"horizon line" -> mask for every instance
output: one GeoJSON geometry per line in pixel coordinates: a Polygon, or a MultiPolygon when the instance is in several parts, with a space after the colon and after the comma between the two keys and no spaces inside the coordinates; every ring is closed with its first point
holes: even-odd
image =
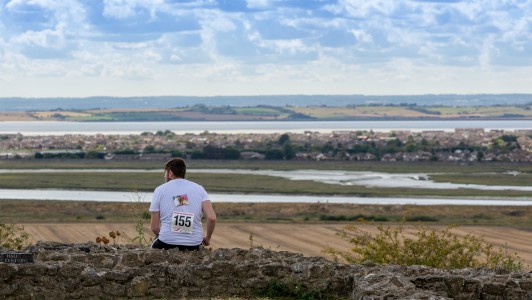
{"type": "Polygon", "coordinates": [[[510,95],[514,96],[519,95],[528,96],[532,96],[532,93],[456,93],[427,93],[423,94],[260,94],[252,95],[254,94],[244,95],[211,95],[207,96],[193,95],[150,95],[128,96],[95,95],[93,96],[46,96],[36,97],[14,96],[6,96],[0,97],[0,100],[11,99],[80,99],[103,98],[143,98],[150,97],[154,98],[157,97],[161,98],[180,97],[205,98],[227,98],[231,97],[235,98],[246,97],[292,97],[296,96],[301,97],[317,97],[321,96],[332,97],[343,97],[341,96],[350,97],[408,97],[431,96],[491,96],[489,95],[498,96],[506,96],[510,95]]]}

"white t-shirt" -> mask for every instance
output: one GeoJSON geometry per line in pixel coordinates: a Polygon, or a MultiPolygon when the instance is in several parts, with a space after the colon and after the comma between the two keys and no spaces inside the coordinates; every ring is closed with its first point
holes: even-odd
{"type": "Polygon", "coordinates": [[[175,179],[167,182],[156,188],[154,192],[150,207],[150,212],[160,212],[161,226],[158,239],[165,243],[175,245],[193,246],[200,245],[203,240],[203,227],[201,221],[203,215],[202,206],[203,201],[209,201],[208,194],[202,186],[185,179],[175,179]]]}

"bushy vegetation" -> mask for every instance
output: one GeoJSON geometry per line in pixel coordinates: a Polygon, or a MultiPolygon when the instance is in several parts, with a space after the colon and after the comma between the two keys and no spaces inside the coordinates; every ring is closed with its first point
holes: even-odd
{"type": "Polygon", "coordinates": [[[208,106],[204,104],[196,104],[187,109],[188,111],[199,112],[209,114],[225,114],[234,115],[237,113],[234,108],[233,108],[229,106],[208,106]]]}
{"type": "Polygon", "coordinates": [[[361,219],[363,219],[373,221],[386,222],[391,220],[388,217],[384,216],[365,215],[361,214],[351,215],[345,215],[341,214],[343,215],[320,215],[320,220],[323,221],[342,221],[340,222],[349,221],[355,221],[361,219]]]}
{"type": "Polygon", "coordinates": [[[0,246],[9,249],[15,250],[19,250],[29,245],[28,240],[30,236],[29,233],[25,232],[23,226],[12,224],[4,224],[0,223],[0,246]]]}
{"type": "Polygon", "coordinates": [[[202,151],[196,151],[191,154],[191,159],[240,159],[240,151],[232,147],[224,148],[210,145],[206,145],[202,151]]]}
{"type": "Polygon", "coordinates": [[[517,140],[517,136],[513,135],[503,135],[500,137],[496,138],[492,140],[493,148],[505,153],[512,151],[515,149],[521,149],[521,147],[518,142],[517,140]]]}
{"type": "Polygon", "coordinates": [[[58,152],[54,153],[48,152],[40,153],[42,152],[37,152],[33,155],[35,159],[103,159],[106,153],[97,151],[81,151],[77,152],[58,152]]]}
{"type": "Polygon", "coordinates": [[[324,249],[324,253],[331,255],[335,260],[340,258],[349,263],[358,263],[369,261],[379,264],[422,265],[443,269],[455,269],[484,267],[490,269],[500,269],[510,272],[523,270],[523,264],[521,258],[514,253],[510,253],[506,247],[495,248],[492,244],[485,243],[482,239],[470,234],[463,237],[459,237],[450,231],[457,226],[450,226],[440,230],[431,228],[421,223],[414,225],[414,232],[407,232],[404,221],[396,226],[376,225],[377,233],[373,234],[365,231],[354,225],[348,225],[338,235],[353,245],[351,251],[341,251],[331,248],[324,249]]]}
{"type": "Polygon", "coordinates": [[[429,109],[431,108],[426,108],[414,106],[413,106],[409,108],[411,110],[419,112],[430,115],[441,115],[441,111],[433,110],[429,109]]]}

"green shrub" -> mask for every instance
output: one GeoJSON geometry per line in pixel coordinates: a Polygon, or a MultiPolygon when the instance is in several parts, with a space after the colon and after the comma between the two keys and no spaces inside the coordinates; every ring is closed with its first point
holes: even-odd
{"type": "Polygon", "coordinates": [[[422,216],[416,216],[408,217],[407,216],[406,221],[411,222],[437,222],[438,220],[439,219],[434,217],[421,215],[422,216]]]}
{"type": "Polygon", "coordinates": [[[374,234],[363,231],[355,225],[348,225],[338,235],[353,244],[353,248],[349,251],[340,251],[332,248],[328,248],[322,251],[332,256],[336,261],[339,257],[350,263],[360,263],[366,261],[371,261],[378,264],[423,265],[443,269],[455,269],[483,267],[491,269],[502,269],[510,272],[523,270],[522,259],[516,253],[510,254],[506,246],[496,249],[492,245],[485,243],[482,239],[470,234],[460,238],[449,231],[456,226],[450,226],[441,230],[433,229],[421,224],[414,225],[416,230],[413,234],[415,238],[410,238],[405,231],[404,218],[402,223],[395,227],[385,226],[381,224],[377,225],[378,232],[374,234]]]}
{"type": "Polygon", "coordinates": [[[24,231],[24,227],[13,224],[0,224],[0,246],[9,249],[16,250],[20,250],[25,247],[29,245],[28,240],[30,236],[27,232],[24,231]]]}
{"type": "Polygon", "coordinates": [[[492,217],[486,214],[482,213],[481,214],[477,214],[471,217],[476,220],[480,219],[483,220],[488,220],[492,219],[492,217]]]}
{"type": "Polygon", "coordinates": [[[385,222],[389,221],[389,218],[385,216],[376,216],[372,215],[368,216],[362,214],[359,214],[350,216],[340,215],[320,215],[320,220],[323,221],[356,221],[361,219],[366,220],[374,221],[385,222]]]}

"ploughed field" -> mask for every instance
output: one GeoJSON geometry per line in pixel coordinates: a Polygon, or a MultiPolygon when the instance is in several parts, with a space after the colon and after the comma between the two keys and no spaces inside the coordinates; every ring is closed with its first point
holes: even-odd
{"type": "MultiPolygon", "coordinates": [[[[221,221],[217,225],[210,248],[247,248],[260,246],[279,251],[288,251],[302,253],[307,256],[327,256],[321,252],[324,248],[329,247],[342,250],[349,250],[350,244],[336,236],[347,223],[330,222],[308,223],[264,222],[255,222],[251,221],[245,222],[221,221]]],[[[84,243],[90,241],[95,241],[96,236],[107,236],[110,231],[119,231],[123,233],[117,243],[131,243],[130,239],[136,236],[134,224],[121,223],[31,223],[24,225],[27,232],[31,234],[32,243],[38,240],[54,241],[70,243],[84,243]]],[[[458,235],[462,236],[469,233],[484,237],[484,241],[497,245],[507,244],[510,251],[515,252],[523,259],[525,266],[524,270],[532,271],[532,231],[512,227],[494,226],[462,226],[451,230],[458,235]]],[[[375,226],[361,225],[364,230],[375,231],[375,226]]],[[[149,229],[146,224],[145,229],[148,239],[154,238],[149,233],[149,229]]]]}
{"type": "MultiPolygon", "coordinates": [[[[524,260],[525,270],[532,270],[532,231],[528,223],[532,214],[532,207],[454,206],[365,205],[347,204],[264,203],[260,204],[250,203],[237,204],[233,203],[214,203],[218,217],[218,221],[211,248],[247,248],[260,246],[280,251],[298,252],[308,256],[326,256],[321,252],[324,248],[331,247],[341,250],[349,250],[350,244],[336,235],[347,225],[354,224],[366,230],[376,232],[375,224],[383,224],[393,226],[401,222],[402,217],[408,220],[408,233],[412,233],[411,225],[421,223],[432,227],[443,228],[451,224],[463,224],[451,230],[460,237],[470,233],[496,246],[507,244],[509,251],[516,252],[524,260]],[[371,225],[366,225],[356,220],[360,218],[368,219],[371,225]]],[[[4,222],[22,224],[31,236],[31,243],[41,240],[69,243],[85,243],[91,241],[96,241],[96,237],[105,236],[114,242],[109,236],[109,232],[118,231],[122,233],[117,244],[138,243],[136,225],[142,223],[147,243],[154,238],[149,229],[148,203],[113,203],[64,201],[2,200],[0,204],[0,219],[4,222]]]]}

